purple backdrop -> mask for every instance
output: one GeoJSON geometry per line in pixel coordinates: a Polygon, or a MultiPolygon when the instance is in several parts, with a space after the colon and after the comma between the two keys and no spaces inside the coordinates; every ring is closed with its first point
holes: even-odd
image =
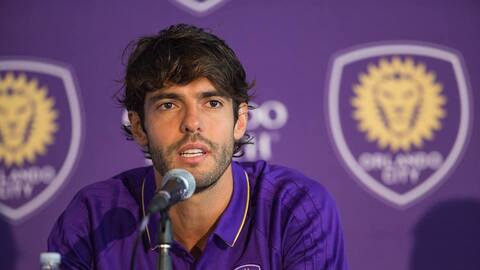
{"type": "MultiPolygon", "coordinates": [[[[480,180],[476,173],[480,158],[479,133],[476,120],[480,65],[480,4],[474,0],[446,1],[386,1],[378,0],[356,1],[297,1],[211,0],[129,1],[24,1],[2,0],[0,4],[0,86],[7,83],[4,79],[10,71],[16,80],[24,73],[30,83],[35,78],[39,85],[34,92],[38,94],[42,85],[48,87],[47,96],[37,102],[45,105],[48,97],[55,100],[50,111],[57,111],[52,143],[45,143],[45,152],[38,150],[33,161],[27,161],[27,155],[18,157],[23,163],[7,163],[6,139],[2,135],[0,145],[0,269],[36,269],[39,255],[46,247],[46,238],[55,220],[80,188],[129,168],[145,164],[142,154],[132,142],[127,142],[119,129],[125,113],[116,104],[113,96],[121,87],[119,81],[123,75],[122,52],[128,42],[142,35],[151,34],[168,25],[183,22],[207,28],[226,40],[237,53],[251,78],[256,80],[256,103],[260,108],[251,114],[250,128],[256,139],[257,145],[247,150],[244,159],[265,159],[299,169],[324,184],[336,198],[344,228],[350,269],[380,270],[429,269],[480,269],[480,180]],[[368,132],[357,127],[363,119],[368,130],[380,132],[391,121],[378,93],[378,81],[388,77],[398,83],[402,77],[417,83],[419,95],[440,86],[441,91],[421,99],[426,101],[416,105],[418,118],[425,111],[437,109],[443,116],[425,116],[426,121],[417,125],[428,129],[403,142],[406,148],[393,150],[394,136],[387,132],[367,140],[368,132]],[[399,157],[414,158],[417,153],[432,154],[436,159],[430,168],[417,170],[421,161],[405,167],[385,167],[399,157]],[[26,171],[51,164],[50,175],[18,180],[12,178],[12,170],[26,171]],[[387,155],[378,171],[368,171],[361,153],[387,155]],[[390,183],[388,176],[382,177],[383,169],[418,174],[397,178],[406,183],[390,183]],[[379,118],[369,122],[369,116],[353,117],[360,107],[375,108],[379,118]],[[19,186],[33,189],[10,199],[6,191],[19,186]],[[34,70],[35,63],[48,64],[58,68],[58,74],[42,66],[34,70]],[[355,85],[363,89],[364,96],[354,91],[355,85]],[[378,145],[382,138],[387,140],[385,148],[378,145]],[[401,59],[396,65],[393,58],[401,59]],[[356,97],[360,105],[354,106],[356,97]],[[380,59],[387,61],[383,67],[380,59]]],[[[0,94],[0,106],[13,108],[8,99],[12,94],[0,94]]],[[[6,123],[10,118],[0,113],[0,122],[6,123]]],[[[37,136],[31,123],[28,136],[37,136]]]]}

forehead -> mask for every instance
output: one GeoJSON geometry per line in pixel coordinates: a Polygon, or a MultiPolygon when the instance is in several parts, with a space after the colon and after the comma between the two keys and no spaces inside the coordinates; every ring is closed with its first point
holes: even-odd
{"type": "Polygon", "coordinates": [[[160,89],[149,92],[147,92],[146,97],[147,103],[150,98],[158,99],[158,97],[172,98],[176,97],[178,98],[195,97],[199,98],[211,96],[219,96],[227,98],[229,97],[228,93],[219,89],[207,78],[201,77],[190,82],[186,84],[168,84],[164,87],[160,89]]]}

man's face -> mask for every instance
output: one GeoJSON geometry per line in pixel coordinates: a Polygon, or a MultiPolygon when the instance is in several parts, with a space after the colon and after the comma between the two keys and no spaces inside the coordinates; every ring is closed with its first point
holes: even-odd
{"type": "MultiPolygon", "coordinates": [[[[238,120],[234,123],[232,100],[219,92],[207,78],[199,78],[186,85],[173,85],[154,92],[147,93],[145,100],[145,141],[136,136],[137,142],[148,147],[154,166],[162,176],[169,170],[175,168],[183,168],[192,173],[196,180],[196,191],[199,192],[213,186],[230,165],[233,153],[234,141],[239,139],[244,135],[246,124],[246,113],[240,112],[238,120]]],[[[138,132],[137,128],[133,122],[134,135],[138,132]]],[[[247,106],[240,106],[242,111],[247,106]]]]}

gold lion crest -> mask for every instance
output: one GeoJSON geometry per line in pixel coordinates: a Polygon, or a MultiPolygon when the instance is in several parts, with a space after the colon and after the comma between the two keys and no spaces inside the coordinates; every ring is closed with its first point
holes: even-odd
{"type": "Polygon", "coordinates": [[[53,134],[57,131],[58,128],[55,122],[58,116],[57,112],[54,108],[54,101],[52,97],[47,97],[48,90],[45,86],[40,87],[36,79],[29,80],[25,74],[21,74],[16,77],[10,71],[0,78],[0,160],[8,167],[13,165],[22,166],[26,159],[33,164],[38,154],[42,155],[46,153],[46,146],[54,142],[53,134]]]}
{"type": "Polygon", "coordinates": [[[394,153],[400,150],[409,151],[413,145],[419,148],[423,145],[423,140],[433,140],[434,132],[442,128],[440,119],[445,117],[446,113],[442,106],[446,104],[446,99],[442,94],[442,85],[436,82],[436,77],[434,73],[427,70],[425,65],[421,63],[414,63],[413,59],[407,58],[403,61],[398,57],[393,57],[391,61],[380,59],[378,65],[369,64],[367,73],[359,74],[359,84],[354,85],[353,89],[355,96],[351,101],[354,108],[353,118],[358,121],[358,129],[365,133],[368,141],[377,141],[379,147],[383,149],[388,148],[394,153]]]}

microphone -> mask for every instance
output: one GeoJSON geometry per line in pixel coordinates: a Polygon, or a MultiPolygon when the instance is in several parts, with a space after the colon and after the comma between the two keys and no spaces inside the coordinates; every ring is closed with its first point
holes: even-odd
{"type": "Polygon", "coordinates": [[[147,211],[147,215],[160,211],[164,211],[176,203],[183,200],[190,198],[193,194],[195,190],[195,180],[192,174],[186,170],[182,169],[172,169],[167,172],[164,176],[162,180],[162,187],[160,191],[154,196],[148,207],[147,211]]]}
{"type": "MultiPolygon", "coordinates": [[[[130,269],[134,269],[134,259],[136,250],[141,237],[145,231],[149,221],[150,215],[158,211],[165,212],[173,205],[178,202],[189,198],[193,195],[196,185],[193,175],[186,170],[182,169],[172,169],[165,174],[162,180],[161,189],[152,199],[147,209],[147,213],[140,222],[139,233],[135,239],[130,260],[130,269]]],[[[169,258],[168,251],[172,239],[171,224],[167,213],[165,216],[163,212],[162,214],[161,229],[158,230],[159,238],[160,241],[166,243],[160,245],[161,252],[159,256],[159,263],[169,258]]],[[[168,269],[171,269],[171,263],[168,269]]]]}

